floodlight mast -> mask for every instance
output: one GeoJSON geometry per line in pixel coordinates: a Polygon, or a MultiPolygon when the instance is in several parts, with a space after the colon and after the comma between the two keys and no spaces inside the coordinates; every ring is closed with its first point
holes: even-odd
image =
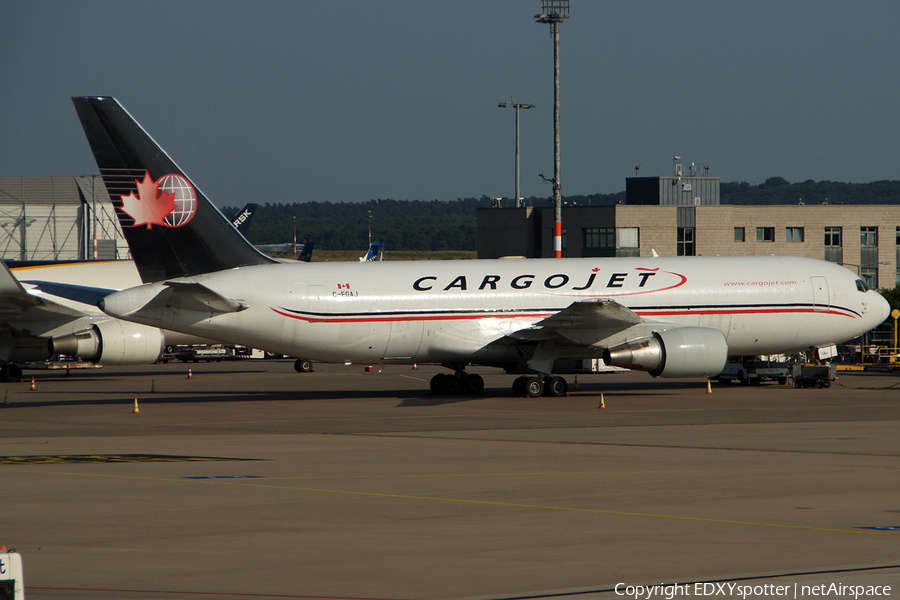
{"type": "Polygon", "coordinates": [[[555,210],[554,243],[554,255],[557,259],[562,257],[561,189],[560,172],[560,138],[559,97],[559,27],[562,22],[569,17],[570,5],[569,0],[542,0],[542,13],[535,16],[538,23],[549,23],[551,27],[551,32],[554,42],[554,176],[552,180],[555,210]]]}
{"type": "Polygon", "coordinates": [[[504,108],[511,105],[515,110],[515,206],[519,207],[520,203],[519,170],[519,152],[520,148],[519,141],[519,109],[530,109],[536,106],[528,103],[515,103],[512,97],[510,103],[504,102],[500,102],[497,107],[504,108]]]}

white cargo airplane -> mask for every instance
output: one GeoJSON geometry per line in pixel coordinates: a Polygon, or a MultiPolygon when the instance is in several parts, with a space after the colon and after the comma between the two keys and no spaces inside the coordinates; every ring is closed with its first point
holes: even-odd
{"type": "Polygon", "coordinates": [[[145,285],[107,295],[99,304],[108,315],[138,323],[323,361],[389,364],[440,363],[454,372],[433,377],[431,387],[435,393],[482,392],[482,377],[464,372],[468,364],[490,365],[525,374],[512,384],[517,395],[565,395],[567,382],[555,374],[570,359],[602,357],[608,365],[646,371],[660,377],[715,377],[729,356],[793,352],[840,343],[869,331],[888,317],[889,304],[851,271],[830,262],[789,256],[547,259],[346,263],[278,263],[262,255],[245,242],[181,170],[112,97],[80,97],[73,100],[145,285]]]}

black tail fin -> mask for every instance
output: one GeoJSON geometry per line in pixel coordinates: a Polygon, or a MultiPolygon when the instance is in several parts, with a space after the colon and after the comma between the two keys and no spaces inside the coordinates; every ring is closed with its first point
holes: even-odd
{"type": "Polygon", "coordinates": [[[240,233],[246,237],[250,223],[258,205],[259,204],[254,203],[247,204],[247,205],[232,217],[232,224],[240,233]]]}
{"type": "Polygon", "coordinates": [[[142,280],[152,282],[179,277],[197,275],[242,266],[275,262],[256,250],[200,191],[174,162],[113,97],[74,97],[73,101],[123,230],[142,280]]]}

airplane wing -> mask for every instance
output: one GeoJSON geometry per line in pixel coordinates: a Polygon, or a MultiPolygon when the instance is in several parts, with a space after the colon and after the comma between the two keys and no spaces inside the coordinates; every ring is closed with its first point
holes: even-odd
{"type": "Polygon", "coordinates": [[[29,293],[16,278],[5,263],[0,261],[1,268],[0,273],[0,316],[3,320],[10,321],[33,323],[43,321],[54,322],[65,321],[84,316],[84,313],[57,303],[38,294],[29,293]]]}
{"type": "Polygon", "coordinates": [[[629,309],[615,301],[609,300],[575,302],[561,311],[536,323],[530,327],[511,333],[508,337],[518,341],[556,340],[565,345],[590,346],[611,336],[644,322],[642,318],[629,309]]]}

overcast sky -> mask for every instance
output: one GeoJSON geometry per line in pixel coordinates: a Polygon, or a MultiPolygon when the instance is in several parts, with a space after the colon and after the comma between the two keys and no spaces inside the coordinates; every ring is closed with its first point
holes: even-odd
{"type": "MultiPolygon", "coordinates": [[[[256,1],[0,0],[0,176],[54,176],[90,174],[96,167],[69,97],[76,95],[114,95],[217,205],[239,206],[246,202],[362,201],[378,198],[439,200],[514,194],[514,111],[496,106],[511,97],[538,107],[521,113],[521,188],[523,196],[549,196],[551,191],[537,173],[553,174],[553,68],[550,26],[534,23],[540,0],[400,0],[256,1]]],[[[900,2],[810,0],[737,2],[656,0],[617,2],[571,0],[571,18],[561,26],[561,177],[564,195],[619,192],[639,164],[642,176],[671,174],[674,155],[706,167],[723,181],[761,182],[770,177],[858,182],[900,178],[900,2]]]]}

